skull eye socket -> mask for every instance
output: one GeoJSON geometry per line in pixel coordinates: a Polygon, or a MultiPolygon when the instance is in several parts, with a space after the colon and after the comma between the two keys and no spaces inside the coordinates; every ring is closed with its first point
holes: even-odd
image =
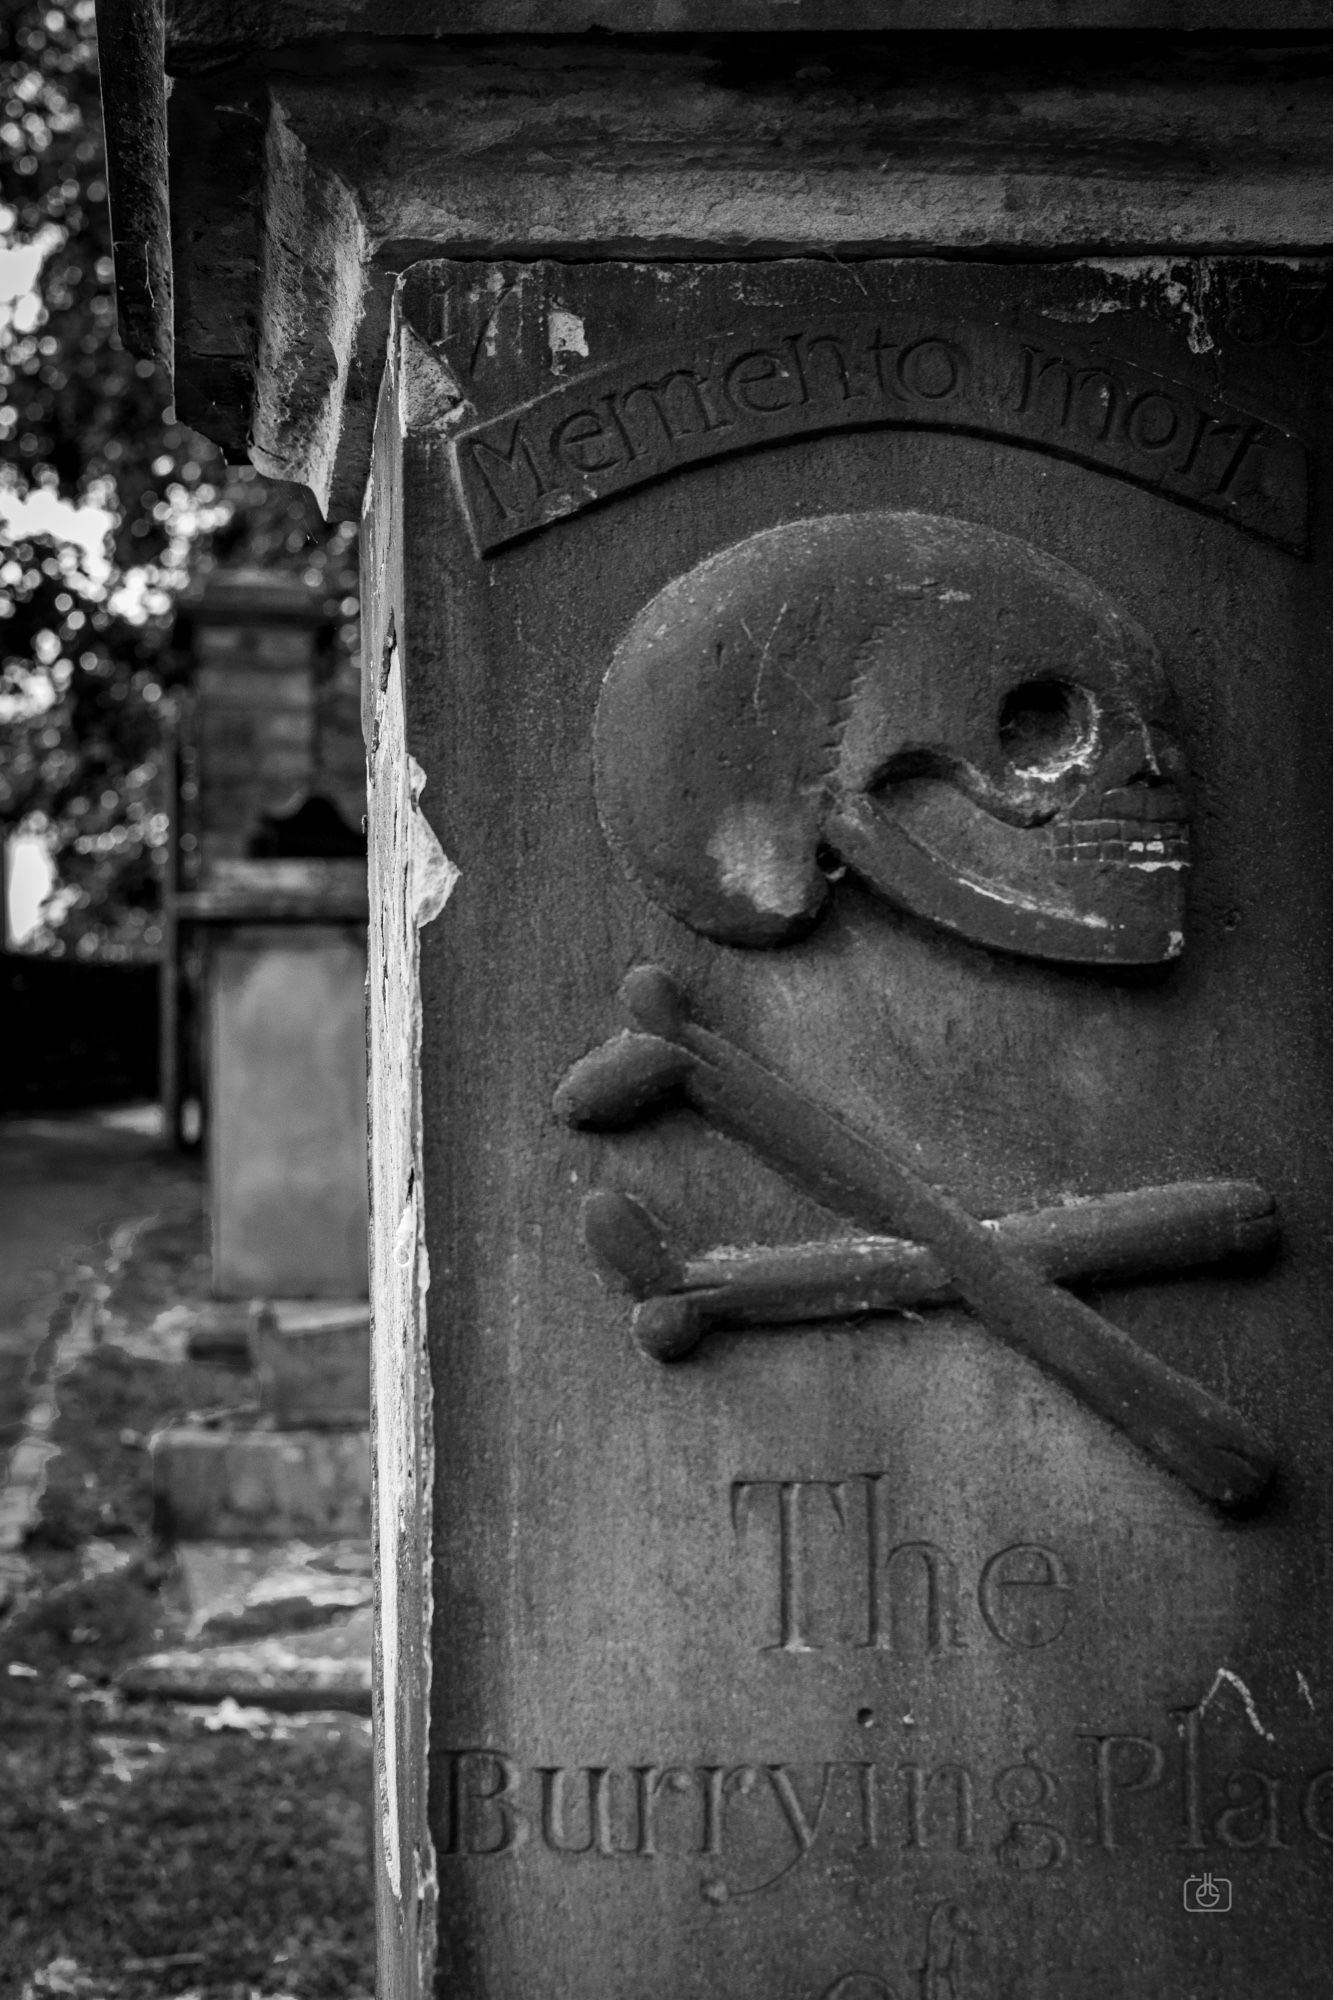
{"type": "Polygon", "coordinates": [[[1055,774],[1076,760],[1092,742],[1095,718],[1092,700],[1085,690],[1063,679],[1029,679],[1009,691],[1001,704],[997,726],[999,743],[1008,762],[1019,772],[1031,775],[1055,774]]]}

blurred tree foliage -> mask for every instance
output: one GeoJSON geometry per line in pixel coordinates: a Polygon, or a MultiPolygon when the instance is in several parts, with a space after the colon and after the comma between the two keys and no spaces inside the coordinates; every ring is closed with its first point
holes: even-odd
{"type": "Polygon", "coordinates": [[[246,561],[294,569],[324,591],[332,624],[346,628],[355,611],[355,544],[349,527],[321,528],[305,496],[224,464],[220,451],[173,420],[167,383],[153,364],[131,358],[117,338],[92,0],[56,5],[0,0],[0,250],[29,246],[43,253],[32,294],[0,310],[0,726],[0,826],[44,826],[52,845],[58,884],[38,947],[104,957],[149,954],[157,943],[158,861],[167,831],[158,783],[158,744],[180,666],[168,645],[173,604],[190,577],[214,561],[246,561]],[[53,531],[35,532],[14,505],[45,492],[111,516],[102,559],[53,531]]]}

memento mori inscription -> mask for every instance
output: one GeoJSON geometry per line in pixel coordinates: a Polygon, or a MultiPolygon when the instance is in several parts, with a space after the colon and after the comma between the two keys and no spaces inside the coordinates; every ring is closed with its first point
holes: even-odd
{"type": "Polygon", "coordinates": [[[1307,534],[1306,457],[1298,440],[1270,422],[1118,357],[1110,361],[1069,337],[1037,343],[996,327],[899,315],[850,314],[797,329],[787,320],[745,326],[688,350],[669,344],[646,351],[635,366],[588,376],[464,432],[457,443],[458,477],[479,549],[488,551],[588,504],[678,467],[778,439],[868,424],[940,426],[978,431],[1079,459],[1235,521],[1287,547],[1304,548],[1307,534]]]}
{"type": "Polygon", "coordinates": [[[1314,1930],[1330,1824],[1318,1590],[1320,1293],[1307,950],[1319,923],[1309,811],[1323,791],[1307,517],[1309,348],[1286,334],[1306,273],[1229,270],[1193,287],[1188,318],[1145,271],[794,262],[778,265],[429,267],[408,280],[413,390],[400,486],[405,530],[433,582],[398,613],[398,643],[417,664],[407,742],[457,883],[423,940],[422,1099],[435,1418],[431,1808],[444,1989],[466,2000],[1140,2000],[1160,1993],[1271,2000],[1324,1991],[1314,1930]],[[1182,1887],[1207,1868],[1232,1881],[1234,1917],[1192,1917],[1182,1887]]]}

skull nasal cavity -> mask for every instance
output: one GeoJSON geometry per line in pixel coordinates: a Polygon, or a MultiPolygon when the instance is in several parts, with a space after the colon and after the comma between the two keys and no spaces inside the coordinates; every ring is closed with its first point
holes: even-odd
{"type": "Polygon", "coordinates": [[[998,735],[1003,752],[1015,768],[1028,771],[1053,770],[1068,763],[1079,754],[1089,740],[1092,721],[1091,703],[1085,691],[1061,679],[1034,679],[1010,689],[1002,703],[998,719],[998,735]]]}

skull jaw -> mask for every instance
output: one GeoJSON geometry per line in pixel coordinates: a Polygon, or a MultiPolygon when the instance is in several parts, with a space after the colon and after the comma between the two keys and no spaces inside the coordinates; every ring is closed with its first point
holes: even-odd
{"type": "Polygon", "coordinates": [[[927,782],[896,787],[887,801],[856,793],[837,801],[825,823],[825,842],[867,886],[898,907],[968,941],[1009,954],[1056,962],[1122,967],[1164,964],[1179,958],[1184,945],[1185,864],[1134,866],[1121,862],[1064,863],[1053,855],[1044,828],[1014,828],[992,817],[948,786],[927,782]]]}

